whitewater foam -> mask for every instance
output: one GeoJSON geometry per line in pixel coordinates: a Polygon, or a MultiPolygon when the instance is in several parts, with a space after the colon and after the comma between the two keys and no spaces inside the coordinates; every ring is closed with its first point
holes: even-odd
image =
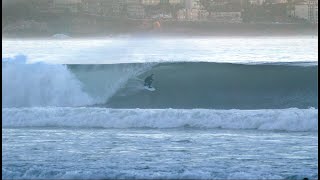
{"type": "Polygon", "coordinates": [[[114,109],[87,107],[72,108],[70,107],[50,108],[6,108],[2,109],[2,123],[3,127],[61,127],[90,128],[94,127],[107,128],[182,128],[186,127],[191,128],[211,128],[234,129],[280,130],[287,131],[318,131],[318,110],[313,108],[307,109],[299,109],[295,108],[285,109],[242,110],[238,110],[234,109],[230,110],[188,109],[114,109]]]}
{"type": "Polygon", "coordinates": [[[2,65],[2,99],[3,97],[2,106],[5,107],[22,107],[45,106],[78,106],[96,103],[89,95],[82,90],[82,83],[68,70],[66,65],[53,65],[41,63],[27,64],[25,56],[17,56],[12,59],[8,58],[3,60],[2,65]]]}
{"type": "Polygon", "coordinates": [[[64,107],[67,106],[82,106],[105,103],[114,94],[131,78],[136,76],[152,67],[155,63],[142,64],[135,66],[114,66],[107,69],[99,69],[99,67],[87,67],[79,65],[77,68],[84,68],[84,70],[80,72],[72,72],[67,65],[57,64],[35,63],[27,63],[27,57],[23,55],[19,55],[12,58],[2,58],[2,82],[3,90],[2,95],[3,99],[2,104],[5,107],[33,107],[56,106],[64,107]]]}

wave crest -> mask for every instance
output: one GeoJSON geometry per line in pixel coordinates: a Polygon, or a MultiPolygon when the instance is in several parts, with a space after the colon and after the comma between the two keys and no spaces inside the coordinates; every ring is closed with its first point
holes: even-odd
{"type": "Polygon", "coordinates": [[[2,109],[2,123],[3,127],[75,127],[86,128],[90,127],[109,128],[181,128],[185,127],[192,128],[211,128],[234,129],[278,130],[289,131],[318,131],[318,110],[313,108],[307,109],[297,109],[297,108],[283,109],[240,110],[232,109],[232,110],[184,109],[115,109],[97,108],[93,107],[89,108],[85,107],[75,108],[64,108],[6,108],[2,109]]]}

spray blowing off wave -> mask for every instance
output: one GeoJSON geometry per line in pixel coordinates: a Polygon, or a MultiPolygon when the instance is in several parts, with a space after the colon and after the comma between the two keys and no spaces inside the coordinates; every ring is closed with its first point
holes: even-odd
{"type": "Polygon", "coordinates": [[[267,110],[218,110],[196,109],[191,110],[177,109],[114,109],[81,107],[83,108],[6,108],[2,109],[2,125],[5,127],[79,127],[86,128],[90,127],[109,128],[181,128],[185,127],[192,128],[211,128],[236,129],[278,130],[291,131],[318,131],[318,116],[317,109],[301,109],[293,108],[289,109],[267,110]]]}
{"type": "Polygon", "coordinates": [[[19,107],[42,106],[74,106],[85,105],[95,103],[89,95],[82,91],[82,85],[80,81],[76,79],[74,75],[69,71],[65,65],[50,65],[41,63],[31,64],[26,64],[26,57],[22,56],[18,56],[13,59],[5,59],[2,63],[2,84],[3,88],[2,95],[3,100],[1,104],[5,107],[19,107]]]}
{"type": "Polygon", "coordinates": [[[150,66],[151,65],[134,66],[124,67],[124,66],[101,70],[92,66],[84,73],[72,72],[67,65],[59,65],[41,63],[27,64],[25,56],[17,56],[15,57],[2,59],[2,82],[3,90],[2,95],[3,99],[2,104],[5,107],[29,107],[58,106],[62,107],[71,106],[83,106],[96,104],[106,102],[126,81],[150,66]]]}

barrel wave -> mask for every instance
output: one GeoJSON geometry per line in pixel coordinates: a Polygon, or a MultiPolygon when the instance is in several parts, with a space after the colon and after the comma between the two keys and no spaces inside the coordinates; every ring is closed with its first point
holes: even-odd
{"type": "Polygon", "coordinates": [[[206,109],[273,109],[296,108],[306,109],[311,107],[318,108],[318,65],[293,64],[288,63],[280,64],[242,64],[195,62],[161,63],[111,64],[97,65],[56,65],[40,63],[32,64],[26,64],[23,57],[16,57],[15,61],[2,61],[3,89],[2,95],[4,107],[43,107],[48,106],[63,107],[94,106],[112,108],[164,108],[187,109],[201,108],[206,109]],[[152,73],[156,75],[153,85],[157,90],[153,92],[146,91],[143,87],[143,79],[152,73]]]}
{"type": "Polygon", "coordinates": [[[12,59],[6,59],[2,61],[3,88],[2,115],[4,127],[38,127],[49,126],[68,127],[131,128],[212,128],[235,129],[278,130],[291,131],[318,131],[318,75],[317,65],[307,63],[255,64],[241,64],[198,62],[151,63],[106,64],[92,65],[67,65],[39,63],[27,64],[23,55],[12,59]],[[152,73],[156,76],[153,85],[157,90],[153,92],[145,90],[143,86],[143,79],[152,73]]]}
{"type": "MultiPolygon", "coordinates": [[[[317,97],[318,97],[318,74],[317,66],[308,66],[289,64],[235,64],[192,62],[182,62],[180,63],[170,63],[150,64],[149,68],[145,69],[145,64],[92,65],[70,65],[68,66],[84,84],[89,93],[98,96],[103,96],[103,91],[100,95],[89,89],[95,86],[95,91],[102,85],[94,84],[88,85],[97,79],[107,79],[114,76],[101,75],[97,76],[91,75],[99,71],[110,72],[111,68],[119,71],[121,69],[144,69],[130,78],[126,77],[126,81],[103,103],[96,106],[115,108],[186,108],[190,109],[195,108],[226,109],[267,109],[290,108],[294,107],[301,108],[318,107],[317,97]],[[157,90],[154,92],[145,91],[142,86],[143,79],[152,73],[155,74],[155,80],[153,85],[157,90]]],[[[123,71],[123,73],[118,73],[116,78],[121,78],[129,73],[123,71]]]]}

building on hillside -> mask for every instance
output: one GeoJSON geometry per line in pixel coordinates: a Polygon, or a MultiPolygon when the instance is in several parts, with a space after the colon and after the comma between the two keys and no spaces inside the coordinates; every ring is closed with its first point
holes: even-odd
{"type": "Polygon", "coordinates": [[[185,9],[192,9],[193,7],[193,0],[185,0],[185,9]]]}
{"type": "Polygon", "coordinates": [[[186,10],[187,9],[180,9],[179,11],[178,9],[176,16],[177,20],[181,21],[185,21],[187,19],[186,10]]]}
{"type": "Polygon", "coordinates": [[[140,19],[145,17],[145,10],[143,5],[141,1],[139,0],[127,0],[127,5],[126,3],[127,9],[127,14],[129,18],[140,19]]]}
{"type": "Polygon", "coordinates": [[[100,6],[99,11],[100,9],[100,14],[103,16],[112,16],[113,12],[112,5],[113,4],[112,1],[108,0],[107,1],[105,0],[100,0],[100,4],[99,4],[100,6]]]}
{"type": "Polygon", "coordinates": [[[318,24],[318,1],[316,0],[308,0],[307,2],[303,2],[295,5],[295,9],[294,13],[295,17],[302,19],[304,19],[312,23],[317,24],[318,24]]]}
{"type": "Polygon", "coordinates": [[[272,0],[272,3],[275,4],[284,4],[289,2],[286,0],[272,0]]]}
{"type": "Polygon", "coordinates": [[[154,5],[152,6],[157,5],[160,3],[160,0],[142,0],[141,3],[141,4],[145,5],[149,5],[151,6],[154,5]]]}
{"type": "Polygon", "coordinates": [[[169,3],[172,5],[180,4],[184,2],[184,0],[169,0],[169,3]]]}
{"type": "Polygon", "coordinates": [[[81,0],[53,0],[52,3],[52,8],[51,6],[50,11],[59,13],[64,12],[68,12],[75,13],[79,12],[79,11],[81,7],[81,0]]]}
{"type": "MultiPolygon", "coordinates": [[[[183,2],[185,8],[183,9],[178,10],[177,15],[177,19],[181,21],[187,20],[189,21],[206,20],[209,14],[203,7],[199,0],[187,0],[183,1],[180,1],[180,3],[183,2]]],[[[176,2],[178,2],[177,0],[176,2]]]]}
{"type": "Polygon", "coordinates": [[[169,4],[169,0],[160,0],[160,4],[169,4]]]}
{"type": "Polygon", "coordinates": [[[125,3],[128,4],[141,4],[142,0],[126,0],[125,3]]]}
{"type": "Polygon", "coordinates": [[[309,0],[307,1],[308,7],[308,19],[311,23],[316,24],[318,24],[318,0],[309,0]]]}
{"type": "MultiPolygon", "coordinates": [[[[229,0],[218,0],[212,2],[211,5],[213,7],[208,17],[208,20],[215,22],[232,23],[240,23],[244,20],[242,19],[243,5],[243,1],[229,0]]],[[[258,6],[259,4],[264,2],[262,1],[251,1],[247,0],[246,3],[248,4],[253,3],[257,3],[258,6]]]]}
{"type": "Polygon", "coordinates": [[[100,15],[102,10],[101,5],[100,6],[101,1],[99,0],[81,0],[81,2],[82,12],[86,14],[93,15],[100,15]]]}
{"type": "Polygon", "coordinates": [[[124,14],[124,11],[126,11],[125,6],[127,2],[125,1],[127,0],[109,0],[112,1],[111,10],[112,8],[112,16],[120,16],[124,14]]]}
{"type": "Polygon", "coordinates": [[[212,12],[210,15],[210,20],[216,22],[235,23],[240,23],[242,22],[241,13],[242,12],[212,12]]]}
{"type": "Polygon", "coordinates": [[[307,20],[308,18],[308,7],[307,3],[298,3],[300,4],[296,4],[294,10],[294,16],[298,18],[305,19],[307,20]]]}
{"type": "Polygon", "coordinates": [[[35,7],[39,12],[43,12],[46,13],[52,10],[53,8],[54,3],[53,2],[55,1],[51,0],[41,0],[43,1],[32,0],[32,1],[30,0],[30,2],[34,8],[35,7]]]}
{"type": "Polygon", "coordinates": [[[261,5],[266,1],[264,0],[249,0],[249,3],[253,5],[261,5]]]}
{"type": "Polygon", "coordinates": [[[283,4],[288,3],[288,0],[262,0],[262,5],[263,3],[270,4],[283,4]]]}

